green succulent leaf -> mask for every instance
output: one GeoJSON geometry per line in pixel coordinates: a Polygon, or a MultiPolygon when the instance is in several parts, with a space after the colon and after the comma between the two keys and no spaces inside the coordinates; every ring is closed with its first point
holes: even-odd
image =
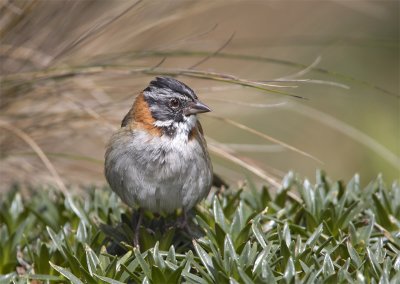
{"type": "Polygon", "coordinates": [[[317,184],[313,185],[308,181],[302,182],[293,175],[286,177],[285,185],[277,194],[265,188],[259,190],[253,182],[250,188],[220,192],[197,206],[190,215],[188,229],[175,226],[179,213],[157,216],[150,212],[145,212],[139,235],[140,249],[134,246],[135,226],[139,212],[124,206],[116,196],[108,190],[88,190],[88,196],[84,201],[80,195],[65,195],[50,190],[46,195],[42,190],[25,199],[18,192],[5,195],[0,201],[0,283],[25,283],[30,281],[84,283],[244,283],[395,283],[400,282],[400,242],[399,238],[400,210],[400,189],[398,183],[393,183],[392,188],[385,188],[383,181],[379,178],[362,189],[357,175],[346,187],[342,182],[332,182],[321,171],[317,176],[317,184]]]}

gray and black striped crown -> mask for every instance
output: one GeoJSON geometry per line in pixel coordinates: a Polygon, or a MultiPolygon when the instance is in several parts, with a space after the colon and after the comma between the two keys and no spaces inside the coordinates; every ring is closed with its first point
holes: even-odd
{"type": "Polygon", "coordinates": [[[156,79],[150,82],[149,86],[143,91],[149,91],[152,89],[150,88],[168,89],[176,93],[178,93],[188,97],[192,100],[198,99],[197,98],[197,97],[193,90],[185,84],[175,79],[168,77],[156,77],[156,79]]]}

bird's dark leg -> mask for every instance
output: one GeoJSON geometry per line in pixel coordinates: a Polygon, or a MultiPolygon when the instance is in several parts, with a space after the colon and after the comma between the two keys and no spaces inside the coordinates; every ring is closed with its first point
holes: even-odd
{"type": "Polygon", "coordinates": [[[139,211],[139,215],[138,220],[136,224],[134,235],[134,246],[139,248],[140,247],[139,240],[140,228],[142,221],[144,212],[143,209],[140,208],[139,211]]]}
{"type": "Polygon", "coordinates": [[[189,231],[190,229],[188,223],[188,214],[186,210],[184,208],[182,211],[182,216],[179,221],[177,225],[179,229],[185,229],[189,231]]]}
{"type": "Polygon", "coordinates": [[[182,224],[183,222],[182,227],[186,228],[187,226],[188,228],[188,214],[186,210],[184,208],[183,213],[183,219],[182,224]]]}

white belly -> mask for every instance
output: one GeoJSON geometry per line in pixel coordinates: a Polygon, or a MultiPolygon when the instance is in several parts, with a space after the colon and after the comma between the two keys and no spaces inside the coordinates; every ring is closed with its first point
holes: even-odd
{"type": "Polygon", "coordinates": [[[106,176],[112,188],[121,198],[124,202],[131,206],[135,204],[155,212],[169,212],[182,207],[188,210],[208,194],[212,180],[212,170],[208,155],[199,144],[198,140],[194,139],[188,141],[186,137],[180,138],[159,137],[151,136],[141,131],[137,131],[128,135],[124,129],[124,135],[117,133],[113,139],[113,146],[106,157],[106,176]]]}

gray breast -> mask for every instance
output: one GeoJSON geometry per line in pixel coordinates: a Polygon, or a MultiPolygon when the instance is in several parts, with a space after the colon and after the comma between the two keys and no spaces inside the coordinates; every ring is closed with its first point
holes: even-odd
{"type": "Polygon", "coordinates": [[[106,156],[106,176],[112,188],[121,198],[125,202],[131,206],[135,204],[153,211],[162,211],[169,212],[181,207],[188,209],[192,207],[207,194],[211,186],[212,172],[208,165],[208,155],[196,139],[189,141],[181,137],[173,138],[151,136],[142,131],[136,131],[126,135],[120,135],[116,134],[106,156]]]}

